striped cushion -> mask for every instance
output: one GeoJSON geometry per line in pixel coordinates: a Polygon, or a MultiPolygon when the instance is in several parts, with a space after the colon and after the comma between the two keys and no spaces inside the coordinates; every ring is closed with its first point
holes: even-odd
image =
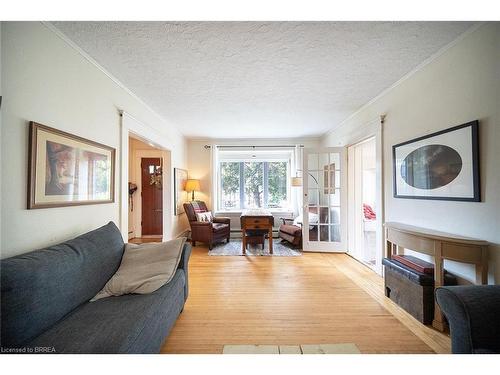
{"type": "Polygon", "coordinates": [[[197,213],[201,213],[206,211],[205,205],[203,203],[203,208],[200,204],[199,201],[192,201],[191,204],[196,214],[197,213]]]}

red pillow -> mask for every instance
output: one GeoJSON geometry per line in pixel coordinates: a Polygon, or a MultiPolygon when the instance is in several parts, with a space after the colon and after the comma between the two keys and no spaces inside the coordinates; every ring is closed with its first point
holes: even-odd
{"type": "Polygon", "coordinates": [[[372,207],[367,204],[363,204],[363,208],[364,214],[365,219],[370,220],[374,220],[376,219],[376,215],[372,208],[372,207]]]}

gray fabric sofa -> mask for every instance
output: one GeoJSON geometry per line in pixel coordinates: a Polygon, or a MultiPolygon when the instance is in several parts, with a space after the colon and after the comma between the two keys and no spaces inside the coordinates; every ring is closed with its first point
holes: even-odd
{"type": "Polygon", "coordinates": [[[476,286],[447,286],[436,289],[436,300],[449,323],[452,348],[452,353],[457,354],[461,354],[500,353],[500,285],[478,285],[476,286]]]}
{"type": "Polygon", "coordinates": [[[89,302],[102,288],[119,267],[124,249],[124,243],[116,225],[111,222],[106,225],[69,241],[43,249],[5,259],[0,262],[1,284],[1,331],[0,344],[3,352],[35,353],[39,352],[66,353],[157,353],[182,310],[188,295],[188,262],[191,250],[191,244],[185,244],[180,264],[172,280],[153,293],[144,295],[133,294],[106,298],[93,302],[89,302]]]}

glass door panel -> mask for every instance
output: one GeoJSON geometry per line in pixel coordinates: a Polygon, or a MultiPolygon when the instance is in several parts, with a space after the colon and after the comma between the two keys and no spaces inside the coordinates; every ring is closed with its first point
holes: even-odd
{"type": "Polygon", "coordinates": [[[345,175],[344,171],[346,154],[344,148],[328,148],[324,149],[304,149],[303,177],[304,185],[303,210],[304,224],[303,229],[304,251],[318,251],[335,252],[346,251],[345,214],[344,194],[340,194],[345,182],[345,175]]]}

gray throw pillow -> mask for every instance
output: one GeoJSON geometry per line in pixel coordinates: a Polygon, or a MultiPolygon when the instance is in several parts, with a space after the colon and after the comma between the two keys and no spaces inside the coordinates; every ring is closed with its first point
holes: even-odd
{"type": "Polygon", "coordinates": [[[117,271],[95,297],[91,299],[91,302],[110,296],[117,296],[134,293],[139,294],[147,294],[155,291],[170,281],[174,275],[179,264],[186,238],[182,238],[160,243],[130,244],[126,244],[121,263],[117,271]]]}

